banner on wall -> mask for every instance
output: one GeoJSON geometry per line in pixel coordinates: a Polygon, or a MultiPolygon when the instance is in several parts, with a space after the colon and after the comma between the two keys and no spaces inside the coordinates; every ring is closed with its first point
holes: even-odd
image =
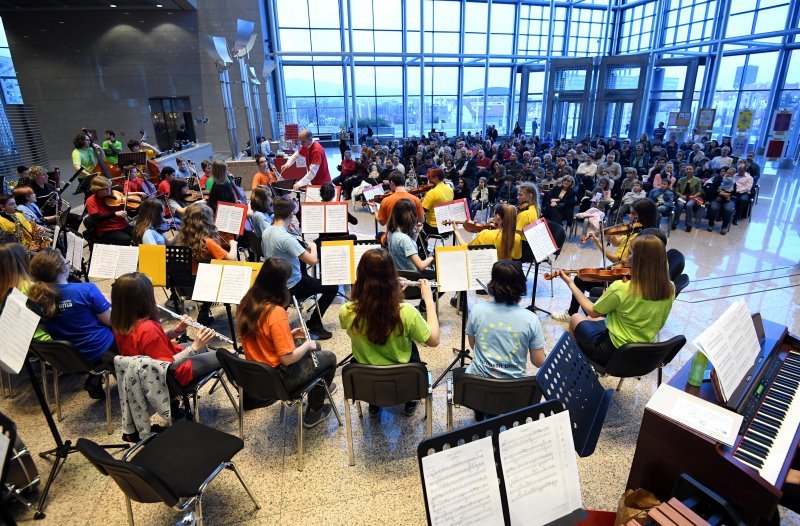
{"type": "Polygon", "coordinates": [[[731,155],[738,157],[742,157],[747,153],[748,137],[747,135],[740,135],[732,138],[732,142],[731,144],[732,148],[731,155]]]}
{"type": "Polygon", "coordinates": [[[784,135],[790,130],[794,112],[786,110],[779,110],[774,113],[771,128],[771,134],[778,135],[784,135]]]}
{"type": "Polygon", "coordinates": [[[298,139],[299,133],[299,124],[285,124],[285,139],[289,141],[293,141],[298,139]]]}
{"type": "Polygon", "coordinates": [[[753,117],[754,115],[753,110],[747,109],[743,109],[739,111],[736,122],[736,127],[737,131],[743,133],[748,131],[752,125],[753,117]]]}
{"type": "Polygon", "coordinates": [[[784,153],[788,142],[781,138],[779,139],[768,139],[767,146],[765,152],[765,157],[769,160],[776,160],[784,157],[784,153]]]}
{"type": "Polygon", "coordinates": [[[716,109],[712,108],[707,108],[703,109],[700,109],[698,113],[696,129],[700,131],[709,131],[713,129],[714,121],[715,119],[716,109]]]}
{"type": "Polygon", "coordinates": [[[679,128],[686,129],[689,127],[691,118],[691,112],[670,112],[668,118],[668,122],[667,126],[671,128],[679,128]]]}

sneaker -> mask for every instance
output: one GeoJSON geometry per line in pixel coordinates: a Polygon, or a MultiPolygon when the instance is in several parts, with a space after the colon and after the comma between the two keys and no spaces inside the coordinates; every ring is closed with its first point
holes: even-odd
{"type": "Polygon", "coordinates": [[[734,225],[738,225],[738,220],[739,219],[735,218],[732,220],[732,224],[734,225]]]}
{"type": "Polygon", "coordinates": [[[309,332],[314,334],[317,340],[327,340],[332,338],[332,333],[328,331],[324,328],[322,324],[316,324],[310,325],[308,327],[309,332]]]}
{"type": "Polygon", "coordinates": [[[713,226],[708,226],[707,229],[708,232],[713,232],[713,226]]]}
{"type": "Polygon", "coordinates": [[[369,404],[368,409],[368,413],[370,417],[375,417],[379,415],[380,413],[381,407],[380,407],[376,405],[369,404]]]}
{"type": "Polygon", "coordinates": [[[561,322],[563,323],[567,323],[571,320],[571,315],[566,311],[561,311],[559,312],[555,312],[551,314],[551,318],[555,321],[561,322]]]}
{"type": "Polygon", "coordinates": [[[139,442],[140,440],[140,436],[138,432],[133,432],[135,433],[123,433],[122,437],[122,441],[135,444],[139,442]]]}
{"type": "Polygon", "coordinates": [[[416,400],[405,403],[404,410],[405,416],[409,416],[413,415],[416,411],[419,405],[419,401],[416,400]]]}
{"type": "Polygon", "coordinates": [[[728,231],[728,229],[727,228],[723,228],[722,230],[721,228],[720,234],[722,235],[726,235],[728,231]]]}
{"type": "Polygon", "coordinates": [[[105,392],[103,388],[102,377],[95,375],[90,375],[85,382],[84,387],[91,399],[98,400],[105,400],[105,392]]]}
{"type": "Polygon", "coordinates": [[[685,229],[686,232],[691,232],[692,230],[692,226],[686,226],[685,229]]]}
{"type": "Polygon", "coordinates": [[[450,301],[450,305],[455,308],[457,308],[458,303],[457,296],[458,295],[453,295],[453,296],[450,301]]]}
{"type": "Polygon", "coordinates": [[[330,416],[332,410],[330,404],[326,404],[318,410],[307,409],[304,416],[303,421],[304,428],[310,429],[320,424],[330,416]]]}

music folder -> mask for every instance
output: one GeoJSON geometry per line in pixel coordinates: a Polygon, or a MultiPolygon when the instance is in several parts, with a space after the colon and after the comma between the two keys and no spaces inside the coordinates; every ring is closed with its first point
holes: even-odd
{"type": "Polygon", "coordinates": [[[496,247],[492,245],[458,245],[456,246],[437,246],[435,250],[436,274],[440,292],[456,292],[481,289],[480,280],[487,285],[491,279],[491,271],[493,266],[498,260],[496,247]]]}
{"type": "Polygon", "coordinates": [[[553,236],[546,219],[542,218],[530,224],[523,228],[523,232],[537,263],[540,263],[559,249],[553,236]]]}
{"type": "Polygon", "coordinates": [[[323,285],[342,285],[355,283],[358,265],[364,253],[369,250],[382,248],[378,242],[369,240],[335,240],[331,241],[322,241],[320,249],[321,280],[323,285]]]}

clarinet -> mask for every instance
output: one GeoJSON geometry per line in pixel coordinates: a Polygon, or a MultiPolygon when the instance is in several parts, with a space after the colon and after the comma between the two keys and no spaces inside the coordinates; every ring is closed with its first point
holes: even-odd
{"type": "MultiPolygon", "coordinates": [[[[196,321],[178,314],[160,305],[156,305],[159,309],[169,314],[173,318],[181,321],[187,325],[199,329],[208,328],[201,324],[196,321]]],[[[213,331],[216,338],[233,345],[233,340],[218,332],[213,331]]]]}

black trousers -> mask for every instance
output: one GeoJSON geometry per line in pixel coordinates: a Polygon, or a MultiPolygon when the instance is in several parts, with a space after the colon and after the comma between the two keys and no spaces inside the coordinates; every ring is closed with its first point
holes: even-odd
{"type": "Polygon", "coordinates": [[[128,225],[127,227],[121,230],[116,230],[107,232],[102,235],[97,237],[97,242],[103,244],[117,245],[130,246],[133,238],[133,225],[128,225]]]}
{"type": "MultiPolygon", "coordinates": [[[[573,280],[575,285],[583,292],[587,292],[598,285],[598,282],[586,281],[581,278],[577,276],[573,280]]],[[[580,307],[578,300],[573,295],[568,312],[571,315],[577,313],[580,307]]]]}
{"type": "Polygon", "coordinates": [[[333,285],[323,286],[320,280],[303,273],[300,281],[296,285],[290,289],[290,293],[298,299],[298,301],[302,301],[314,295],[321,294],[321,296],[318,300],[319,306],[319,313],[315,309],[309,321],[309,325],[322,325],[320,315],[324,316],[326,311],[333,301],[338,291],[338,285],[333,285]]]}

